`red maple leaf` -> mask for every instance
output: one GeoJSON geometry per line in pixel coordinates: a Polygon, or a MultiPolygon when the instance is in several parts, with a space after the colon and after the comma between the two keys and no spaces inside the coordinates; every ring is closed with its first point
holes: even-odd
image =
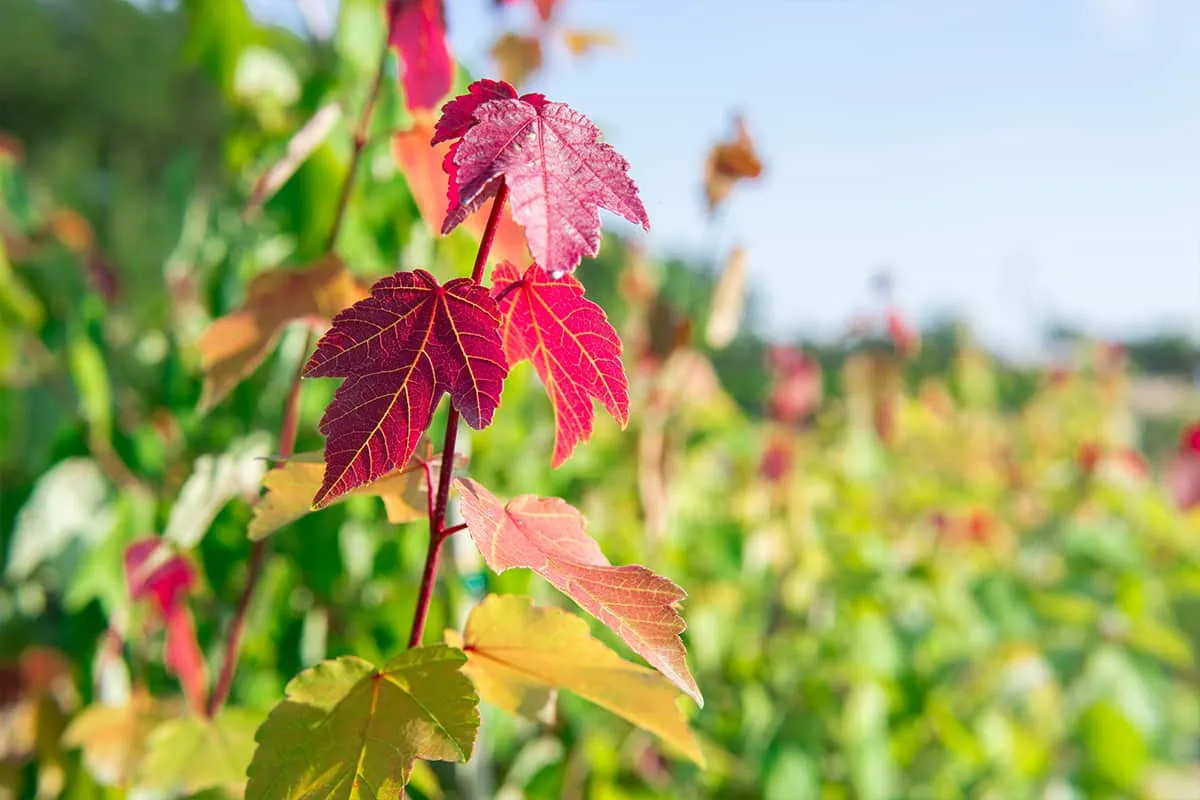
{"type": "Polygon", "coordinates": [[[687,628],[675,605],[687,595],[678,585],[640,565],[612,566],[585,529],[586,519],[574,508],[559,498],[542,498],[531,495],[518,496],[505,505],[481,485],[467,478],[457,478],[462,514],[472,538],[490,569],[499,573],[511,568],[530,568],[614,631],[636,652],[702,706],[703,699],[686,663],[686,652],[679,635],[687,628]]]}
{"type": "MultiPolygon", "coordinates": [[[[447,178],[443,170],[443,163],[449,147],[444,142],[431,148],[430,143],[434,131],[433,122],[417,119],[409,130],[398,132],[391,141],[394,156],[409,185],[413,198],[430,233],[437,236],[439,229],[435,218],[443,216],[447,193],[447,178]]],[[[508,260],[519,263],[530,260],[530,256],[523,231],[512,218],[510,209],[505,207],[495,232],[490,253],[496,261],[508,260]]],[[[489,213],[487,209],[481,209],[465,221],[464,226],[476,239],[482,239],[489,213]]]]}
{"type": "Polygon", "coordinates": [[[502,315],[501,331],[505,354],[510,365],[526,358],[532,363],[546,389],[555,412],[556,434],[552,466],[560,466],[571,454],[577,444],[591,436],[593,416],[592,398],[598,400],[623,427],[627,422],[629,406],[628,382],[620,357],[623,345],[602,308],[584,297],[584,287],[570,274],[556,279],[535,263],[522,274],[512,263],[502,262],[492,270],[492,291],[502,315]]]}
{"type": "Polygon", "coordinates": [[[207,692],[207,672],[204,657],[198,644],[192,612],[184,600],[197,581],[193,567],[183,556],[172,551],[170,545],[160,538],[153,537],[132,542],[126,549],[124,556],[127,585],[133,602],[150,601],[155,621],[164,624],[166,635],[164,662],[168,670],[178,678],[191,707],[198,712],[205,708],[207,692]]]}
{"type": "Polygon", "coordinates": [[[446,103],[432,143],[458,137],[443,163],[449,177],[449,207],[441,231],[446,235],[495,194],[503,180],[510,190],[514,219],[523,226],[535,261],[552,273],[573,271],[583,256],[596,256],[600,242],[599,208],[605,208],[648,230],[649,221],[636,186],[627,173],[630,164],[608,144],[599,142],[600,131],[588,118],[563,104],[549,101],[541,94],[516,95],[516,90],[505,82],[482,81],[472,85],[467,93],[446,103]]]}
{"type": "Polygon", "coordinates": [[[454,64],[447,46],[443,0],[388,0],[387,9],[389,28],[388,43],[395,48],[403,62],[403,81],[406,103],[410,110],[434,108],[451,90],[454,64]]]}
{"type": "Polygon", "coordinates": [[[170,545],[160,538],[153,537],[132,542],[125,550],[124,557],[127,583],[131,599],[135,601],[152,600],[157,612],[165,617],[181,605],[196,582],[194,569],[184,557],[172,551],[170,545]]]}
{"type": "Polygon", "coordinates": [[[320,431],[326,436],[324,481],[312,504],[318,509],[347,492],[406,465],[422,433],[428,428],[437,402],[443,392],[449,393],[452,405],[473,429],[488,426],[496,409],[507,368],[499,333],[500,313],[487,290],[466,277],[441,285],[424,269],[387,276],[371,287],[371,296],[338,313],[304,369],[305,377],[345,377],[320,423],[320,431]]]}

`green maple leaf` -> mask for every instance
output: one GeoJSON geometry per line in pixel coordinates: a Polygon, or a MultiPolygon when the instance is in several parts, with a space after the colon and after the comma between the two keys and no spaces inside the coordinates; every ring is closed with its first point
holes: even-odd
{"type": "Polygon", "coordinates": [[[464,762],[470,758],[479,723],[478,698],[469,679],[459,670],[467,659],[461,650],[441,645],[408,650],[381,669],[361,659],[347,656],[319,664],[295,677],[287,688],[285,700],[275,707],[256,735],[259,745],[249,768],[248,800],[311,797],[334,798],[400,798],[416,759],[464,762]]]}

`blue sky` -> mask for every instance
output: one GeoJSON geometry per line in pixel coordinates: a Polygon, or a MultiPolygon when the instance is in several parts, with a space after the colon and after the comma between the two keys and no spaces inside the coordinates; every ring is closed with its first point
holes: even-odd
{"type": "MultiPolygon", "coordinates": [[[[970,317],[989,341],[1007,348],[1027,349],[1045,318],[1065,318],[1109,334],[1167,326],[1200,332],[1200,6],[1195,0],[742,0],[561,0],[563,26],[611,29],[622,46],[578,61],[554,52],[548,69],[527,86],[569,103],[595,120],[630,162],[653,222],[649,243],[658,251],[723,252],[736,241],[746,245],[770,332],[834,331],[871,303],[867,280],[883,266],[892,271],[900,303],[917,317],[952,308],[970,317]],[[732,111],[743,112],[768,168],[763,181],[738,188],[717,226],[707,224],[699,189],[705,153],[714,140],[728,133],[732,111]]],[[[462,61],[478,75],[489,71],[486,54],[490,41],[507,26],[524,29],[525,14],[492,12],[490,0],[447,0],[452,42],[462,61]]]]}

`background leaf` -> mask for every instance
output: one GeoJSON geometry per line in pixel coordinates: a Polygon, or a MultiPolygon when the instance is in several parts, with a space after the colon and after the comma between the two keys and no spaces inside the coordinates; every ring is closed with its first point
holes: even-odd
{"type": "Polygon", "coordinates": [[[380,670],[353,656],[321,663],[296,677],[288,686],[286,699],[274,709],[257,734],[259,745],[249,769],[250,778],[246,794],[249,799],[313,796],[336,798],[400,798],[415,759],[466,761],[470,756],[479,722],[475,692],[460,670],[466,659],[462,651],[439,645],[408,650],[380,670]]]}

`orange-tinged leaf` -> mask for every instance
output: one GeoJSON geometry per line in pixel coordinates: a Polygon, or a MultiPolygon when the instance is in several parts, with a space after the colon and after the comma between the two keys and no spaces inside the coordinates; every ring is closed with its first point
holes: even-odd
{"type": "MultiPolygon", "coordinates": [[[[435,236],[440,236],[440,222],[446,210],[448,179],[443,169],[443,162],[450,148],[449,141],[430,146],[434,131],[432,120],[419,116],[413,127],[394,136],[392,142],[394,155],[400,171],[404,174],[427,229],[435,236]]],[[[503,210],[490,253],[493,261],[511,261],[515,263],[527,263],[531,258],[523,231],[512,218],[511,210],[507,204],[503,210]]],[[[462,224],[477,241],[482,238],[490,208],[479,208],[462,224]]]]}
{"type": "Polygon", "coordinates": [[[178,678],[184,693],[193,711],[198,714],[203,713],[208,697],[208,680],[206,662],[198,644],[192,612],[187,606],[179,606],[165,619],[166,635],[164,650],[164,663],[167,669],[178,678]]]}
{"type": "Polygon", "coordinates": [[[530,76],[541,68],[543,61],[541,42],[536,36],[524,35],[508,32],[498,37],[489,52],[496,63],[501,79],[515,86],[523,84],[530,76]]]}
{"type": "Polygon", "coordinates": [[[592,51],[599,48],[616,48],[620,45],[618,37],[612,32],[600,30],[572,29],[564,29],[561,33],[561,37],[564,43],[573,56],[578,57],[586,56],[592,51]]]}
{"type": "MultiPolygon", "coordinates": [[[[262,539],[312,511],[311,499],[321,486],[325,465],[322,452],[301,453],[268,471],[263,481],[266,492],[255,506],[248,533],[250,540],[262,539]]],[[[423,459],[414,459],[403,467],[371,483],[359,487],[338,499],[356,495],[378,496],[382,499],[388,521],[394,525],[425,518],[426,491],[423,459]]],[[[427,460],[435,475],[440,466],[440,457],[427,460]]],[[[456,456],[457,463],[466,463],[462,456],[456,456]]]]}
{"type": "Polygon", "coordinates": [[[569,690],[660,737],[666,744],[703,766],[704,757],[678,705],[679,690],[659,673],[623,659],[594,637],[583,620],[558,608],[535,607],[529,597],[490,595],[471,612],[461,637],[456,631],[447,631],[447,642],[466,651],[468,661],[463,671],[472,679],[481,698],[511,713],[530,716],[528,712],[541,706],[549,693],[559,689],[569,690]]]}
{"type": "Polygon", "coordinates": [[[760,178],[763,167],[742,117],[736,117],[735,122],[735,134],[732,140],[719,143],[711,149],[706,164],[705,187],[710,215],[721,204],[739,181],[760,178]]]}
{"type": "Polygon", "coordinates": [[[90,223],[76,211],[69,209],[57,209],[49,214],[46,224],[48,229],[62,245],[77,255],[83,255],[93,250],[95,246],[95,237],[90,223]]]}
{"type": "Polygon", "coordinates": [[[144,758],[151,732],[163,721],[177,715],[181,709],[176,702],[158,700],[139,690],[133,694],[127,704],[122,706],[97,704],[86,708],[72,720],[64,735],[63,742],[69,748],[81,748],[84,764],[91,775],[103,785],[125,787],[130,785],[144,758]]]}
{"type": "Polygon", "coordinates": [[[472,538],[488,566],[497,573],[513,568],[530,568],[610,628],[635,651],[701,705],[704,701],[686,664],[686,651],[679,635],[687,628],[676,607],[687,593],[671,581],[640,565],[612,566],[585,529],[585,520],[581,513],[561,499],[522,495],[504,505],[482,485],[465,478],[457,478],[462,514],[472,538]]]}
{"type": "Polygon", "coordinates": [[[499,333],[499,311],[487,290],[468,278],[457,278],[441,286],[429,272],[419,270],[386,276],[371,287],[371,295],[338,314],[303,370],[305,377],[346,377],[323,416],[318,429],[326,436],[324,481],[312,502],[315,509],[408,463],[431,420],[434,409],[443,392],[449,395],[452,406],[467,424],[478,430],[489,425],[499,403],[507,368],[499,333]]]}
{"type": "Polygon", "coordinates": [[[533,364],[553,405],[557,429],[552,466],[560,466],[570,455],[578,443],[588,439],[592,430],[594,397],[623,426],[627,423],[629,406],[628,382],[620,357],[623,345],[602,308],[584,297],[584,286],[570,274],[555,279],[534,263],[522,274],[512,263],[502,262],[492,272],[492,291],[502,314],[501,332],[506,356],[510,364],[527,359],[533,364]]]}
{"type": "Polygon", "coordinates": [[[236,310],[212,322],[198,340],[202,370],[205,376],[199,407],[203,412],[213,408],[242,380],[255,370],[267,356],[284,326],[293,320],[308,320],[320,324],[327,323],[337,312],[366,295],[366,290],[345,268],[338,258],[330,256],[304,269],[277,269],[257,275],[249,285],[245,302],[236,310]]]}
{"type": "Polygon", "coordinates": [[[479,723],[478,699],[470,681],[460,670],[467,659],[462,651],[442,645],[409,649],[381,669],[359,658],[347,656],[321,663],[297,675],[288,685],[285,699],[277,705],[257,732],[258,747],[248,770],[247,800],[293,800],[297,798],[400,799],[416,759],[466,762],[470,757],[479,723]]]}

